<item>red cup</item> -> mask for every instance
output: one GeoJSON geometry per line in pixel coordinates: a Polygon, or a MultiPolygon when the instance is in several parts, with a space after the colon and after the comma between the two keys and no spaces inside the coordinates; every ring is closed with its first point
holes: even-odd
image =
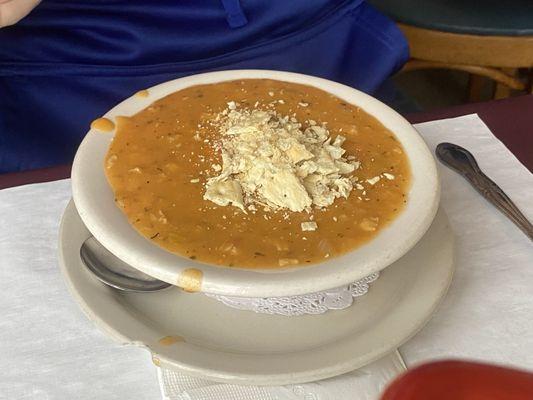
{"type": "Polygon", "coordinates": [[[441,361],[422,365],[407,372],[392,382],[382,395],[381,400],[533,400],[533,374],[523,371],[479,363],[460,361],[441,361]]]}

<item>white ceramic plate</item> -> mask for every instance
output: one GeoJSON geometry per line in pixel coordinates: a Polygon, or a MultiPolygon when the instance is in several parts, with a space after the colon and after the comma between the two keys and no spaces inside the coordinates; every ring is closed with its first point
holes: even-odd
{"type": "Polygon", "coordinates": [[[305,75],[276,71],[254,70],[236,70],[195,75],[167,82],[149,89],[149,97],[132,96],[108,112],[105,117],[112,119],[120,115],[132,115],[148,106],[152,102],[180,89],[193,85],[248,78],[266,78],[311,85],[331,93],[349,102],[359,106],[378,119],[394,133],[403,146],[410,160],[412,172],[412,183],[406,208],[387,228],[382,230],[374,240],[352,252],[316,265],[297,268],[261,270],[246,270],[213,266],[197,262],[165,251],[137,233],[113,201],[114,196],[104,174],[104,158],[113,134],[104,134],[90,130],[80,146],[74,161],[72,173],[73,198],[82,220],[95,237],[115,255],[136,268],[161,280],[174,284],[178,283],[180,274],[186,269],[193,268],[201,270],[203,274],[201,290],[210,293],[234,296],[269,297],[305,294],[334,288],[360,279],[386,267],[410,250],[427,230],[438,208],[439,196],[439,183],[435,162],[432,155],[421,137],[407,121],[393,110],[374,98],[352,88],[330,81],[305,75]]]}
{"type": "Polygon", "coordinates": [[[447,291],[453,272],[453,238],[444,212],[439,212],[428,232],[412,250],[384,271],[365,296],[358,298],[350,308],[318,315],[295,317],[274,316],[232,309],[200,293],[190,294],[176,288],[145,294],[119,292],[100,283],[82,265],[79,255],[80,244],[90,235],[71,202],[63,217],[60,234],[60,264],[69,289],[87,315],[105,332],[121,343],[146,346],[163,366],[216,381],[243,384],[274,385],[312,381],[338,375],[360,367],[377,359],[398,347],[423,327],[447,291]],[[181,335],[186,341],[167,346],[159,344],[161,337],[181,335]]]}

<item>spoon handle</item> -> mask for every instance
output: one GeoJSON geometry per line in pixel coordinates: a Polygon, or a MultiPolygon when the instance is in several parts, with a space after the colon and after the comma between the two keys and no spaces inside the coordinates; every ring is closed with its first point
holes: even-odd
{"type": "Polygon", "coordinates": [[[533,226],[530,222],[506,194],[498,185],[482,172],[472,154],[465,149],[457,145],[449,143],[442,143],[437,146],[436,154],[440,161],[463,176],[481,195],[495,206],[526,234],[530,240],[533,240],[533,226]]]}
{"type": "Polygon", "coordinates": [[[470,177],[466,177],[479,193],[494,205],[512,221],[528,236],[530,240],[533,240],[533,226],[501,188],[493,181],[483,173],[470,177]]]}

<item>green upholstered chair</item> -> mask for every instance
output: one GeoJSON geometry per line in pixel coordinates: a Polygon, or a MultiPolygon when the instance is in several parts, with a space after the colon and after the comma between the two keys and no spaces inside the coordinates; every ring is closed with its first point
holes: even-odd
{"type": "Polygon", "coordinates": [[[533,42],[533,0],[368,0],[368,2],[395,20],[408,39],[410,47],[411,59],[404,67],[404,71],[432,68],[452,69],[465,71],[471,74],[470,85],[470,99],[476,100],[484,77],[489,78],[496,82],[495,98],[507,97],[512,89],[532,92],[533,42]]]}

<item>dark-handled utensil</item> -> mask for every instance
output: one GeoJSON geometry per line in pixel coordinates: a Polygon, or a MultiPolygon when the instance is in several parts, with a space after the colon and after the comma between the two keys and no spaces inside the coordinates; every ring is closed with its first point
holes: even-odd
{"type": "Polygon", "coordinates": [[[525,233],[533,241],[533,226],[500,187],[482,172],[472,154],[465,149],[455,144],[449,143],[440,143],[436,149],[437,158],[444,164],[457,172],[470,182],[473,187],[485,198],[494,205],[525,233]]]}

